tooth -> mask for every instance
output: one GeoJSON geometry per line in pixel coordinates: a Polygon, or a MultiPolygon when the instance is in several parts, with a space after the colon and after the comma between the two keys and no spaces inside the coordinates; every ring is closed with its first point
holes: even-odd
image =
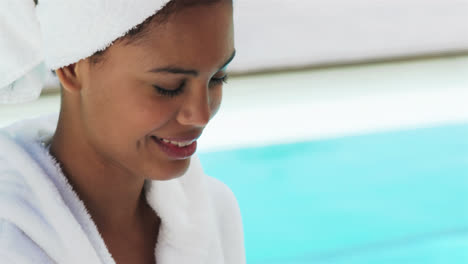
{"type": "Polygon", "coordinates": [[[167,143],[180,147],[185,147],[192,144],[195,141],[190,141],[180,142],[172,141],[165,139],[160,139],[164,142],[167,143]]]}
{"type": "Polygon", "coordinates": [[[170,144],[172,144],[178,146],[180,143],[179,142],[171,141],[170,140],[170,144]]]}

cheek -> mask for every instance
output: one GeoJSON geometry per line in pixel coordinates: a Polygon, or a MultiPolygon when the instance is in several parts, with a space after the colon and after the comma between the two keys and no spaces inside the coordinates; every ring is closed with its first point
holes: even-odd
{"type": "Polygon", "coordinates": [[[153,131],[163,126],[170,121],[174,114],[176,108],[170,102],[158,96],[150,89],[136,83],[122,82],[107,87],[112,87],[112,89],[106,89],[101,86],[101,93],[91,95],[87,98],[90,103],[87,113],[88,119],[94,129],[94,133],[104,136],[106,141],[110,141],[114,144],[126,144],[133,145],[135,141],[140,140],[153,131]]]}
{"type": "Polygon", "coordinates": [[[130,129],[133,137],[138,140],[168,125],[175,118],[178,108],[177,100],[172,100],[158,95],[151,87],[140,86],[141,90],[136,93],[135,92],[126,94],[125,96],[127,103],[118,111],[123,111],[122,115],[124,116],[126,129],[130,129]]]}
{"type": "Polygon", "coordinates": [[[157,130],[163,127],[169,123],[173,118],[174,120],[177,110],[177,106],[170,102],[164,101],[163,98],[159,98],[155,97],[149,98],[142,98],[142,101],[137,101],[134,106],[135,108],[134,116],[129,117],[129,122],[135,127],[140,127],[140,136],[145,136],[152,132],[157,130]]]}
{"type": "Polygon", "coordinates": [[[215,88],[212,92],[210,99],[210,104],[211,114],[212,112],[211,118],[213,118],[217,113],[220,107],[222,100],[222,87],[218,87],[220,88],[215,88]]]}

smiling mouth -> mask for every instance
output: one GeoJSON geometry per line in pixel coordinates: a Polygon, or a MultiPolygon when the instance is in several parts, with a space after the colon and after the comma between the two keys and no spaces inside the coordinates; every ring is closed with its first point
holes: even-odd
{"type": "Polygon", "coordinates": [[[151,136],[152,140],[156,143],[160,150],[166,154],[170,159],[180,160],[189,158],[196,152],[197,146],[197,140],[193,139],[188,141],[177,141],[160,138],[155,136],[151,136]]]}
{"type": "Polygon", "coordinates": [[[162,138],[159,138],[155,136],[152,136],[153,139],[156,140],[169,144],[180,147],[186,147],[194,143],[197,139],[195,139],[187,141],[178,141],[170,140],[162,138]]]}

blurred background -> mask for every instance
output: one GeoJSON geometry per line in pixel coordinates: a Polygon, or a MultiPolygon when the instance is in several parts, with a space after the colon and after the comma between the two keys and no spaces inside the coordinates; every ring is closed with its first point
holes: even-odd
{"type": "MultiPolygon", "coordinates": [[[[236,39],[238,55],[230,70],[232,76],[225,88],[223,106],[200,140],[199,155],[207,173],[224,181],[237,196],[243,214],[248,264],[355,263],[468,263],[468,0],[254,0],[237,0],[236,5],[236,39]]],[[[39,100],[28,104],[0,106],[0,127],[21,119],[59,111],[59,93],[56,80],[51,78],[48,87],[39,100]]]]}

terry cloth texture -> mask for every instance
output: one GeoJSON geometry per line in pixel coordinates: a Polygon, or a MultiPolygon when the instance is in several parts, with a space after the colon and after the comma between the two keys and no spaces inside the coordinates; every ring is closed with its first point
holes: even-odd
{"type": "Polygon", "coordinates": [[[35,14],[34,2],[31,0],[2,0],[0,3],[0,104],[5,103],[17,103],[30,101],[36,99],[39,95],[47,77],[47,72],[46,68],[42,63],[44,58],[42,53],[41,44],[41,37],[39,23],[35,14]]]}
{"type": "Polygon", "coordinates": [[[124,36],[127,32],[154,14],[170,1],[168,0],[82,0],[78,1],[72,0],[40,0],[37,9],[37,13],[41,28],[43,45],[46,64],[52,69],[56,69],[74,63],[108,47],[114,41],[120,37],[124,36]]]}
{"type": "Polygon", "coordinates": [[[153,15],[169,2],[169,0],[69,0],[40,0],[37,8],[32,0],[0,0],[0,104],[7,103],[20,103],[34,100],[39,96],[48,76],[48,69],[55,70],[87,58],[97,52],[105,49],[118,39],[153,15]]]}
{"type": "MultiPolygon", "coordinates": [[[[111,264],[115,263],[85,206],[74,191],[63,174],[60,167],[44,145],[52,137],[57,121],[57,116],[47,118],[25,121],[0,131],[0,263],[28,264],[32,263],[47,264],[51,263],[68,264],[111,264]]],[[[204,174],[199,159],[195,155],[186,174],[179,178],[168,181],[147,181],[145,187],[146,197],[149,204],[161,218],[162,222],[155,251],[155,258],[158,264],[224,264],[245,264],[245,258],[242,226],[240,213],[235,197],[228,187],[219,181],[204,174]]]]}

